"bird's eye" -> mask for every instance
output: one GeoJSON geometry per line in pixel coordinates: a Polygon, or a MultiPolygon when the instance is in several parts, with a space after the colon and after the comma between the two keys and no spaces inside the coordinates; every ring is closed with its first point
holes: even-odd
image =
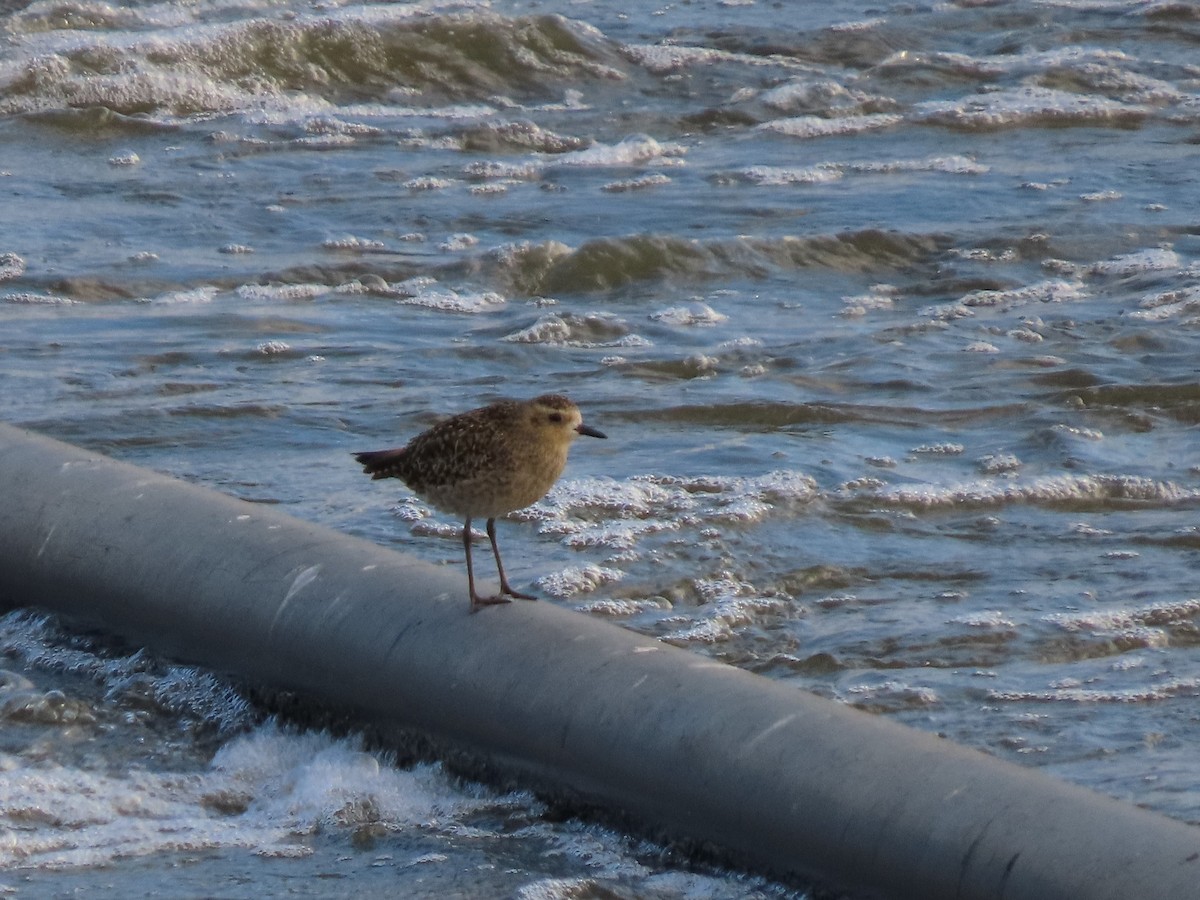
{"type": "Polygon", "coordinates": [[[563,420],[563,415],[557,412],[549,413],[549,421],[553,423],[561,423],[563,420]]]}

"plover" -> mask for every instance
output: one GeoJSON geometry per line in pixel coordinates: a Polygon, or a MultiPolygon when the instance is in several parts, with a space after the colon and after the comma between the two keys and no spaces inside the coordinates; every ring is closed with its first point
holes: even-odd
{"type": "Polygon", "coordinates": [[[509,597],[532,600],[536,597],[514,590],[507,581],[496,539],[495,518],[529,506],[545,496],[564,469],[570,444],[578,434],[604,439],[607,435],[584,424],[578,407],[564,395],[546,394],[527,401],[504,400],[448,418],[410,440],[404,447],[356,453],[355,458],[374,479],[393,477],[402,480],[412,491],[438,509],[464,518],[463,539],[472,612],[484,605],[510,602],[509,597]],[[484,517],[500,580],[500,594],[488,597],[478,596],[474,583],[471,546],[471,519],[484,517]]]}

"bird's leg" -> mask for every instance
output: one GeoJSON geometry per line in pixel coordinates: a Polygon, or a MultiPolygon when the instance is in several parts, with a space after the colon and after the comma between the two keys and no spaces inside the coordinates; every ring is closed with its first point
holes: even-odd
{"type": "MultiPolygon", "coordinates": [[[[480,606],[508,603],[508,599],[498,595],[487,597],[481,597],[476,593],[474,584],[471,543],[471,522],[470,517],[466,517],[464,522],[463,539],[468,577],[468,582],[471,605],[471,612],[475,612],[480,606]]],[[[489,535],[491,531],[491,520],[489,520],[489,535]]],[[[501,571],[501,581],[503,586],[503,575],[501,571]]],[[[495,546],[493,537],[493,547],[495,546]]]]}
{"type": "Polygon", "coordinates": [[[501,593],[520,599],[529,600],[537,600],[535,596],[516,591],[508,583],[503,567],[495,533],[495,518],[488,518],[486,528],[495,558],[501,586],[501,593]]]}

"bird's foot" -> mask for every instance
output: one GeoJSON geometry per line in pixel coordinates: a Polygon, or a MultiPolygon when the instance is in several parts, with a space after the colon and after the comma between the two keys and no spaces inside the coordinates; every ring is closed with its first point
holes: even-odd
{"type": "Polygon", "coordinates": [[[481,597],[472,593],[471,598],[471,612],[474,613],[484,606],[506,604],[512,602],[508,598],[498,595],[487,597],[481,597]]]}
{"type": "Polygon", "coordinates": [[[506,585],[502,587],[502,593],[518,599],[530,601],[535,601],[539,598],[535,596],[517,591],[506,585]]]}

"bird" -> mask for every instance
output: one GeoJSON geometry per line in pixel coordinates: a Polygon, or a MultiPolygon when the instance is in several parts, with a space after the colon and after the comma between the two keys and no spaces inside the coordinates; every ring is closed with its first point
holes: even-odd
{"type": "Polygon", "coordinates": [[[564,395],[551,393],[523,401],[507,399],[449,417],[416,436],[402,447],[353,453],[356,460],[373,479],[398,478],[418,496],[441,511],[461,517],[471,613],[487,605],[510,603],[510,598],[536,600],[535,596],[514,590],[507,580],[496,538],[495,519],[535,503],[546,495],[563,471],[571,443],[579,434],[603,439],[608,436],[584,423],[578,406],[564,395]],[[499,573],[500,593],[483,597],[476,592],[472,560],[471,519],[486,518],[486,529],[499,573]]]}

